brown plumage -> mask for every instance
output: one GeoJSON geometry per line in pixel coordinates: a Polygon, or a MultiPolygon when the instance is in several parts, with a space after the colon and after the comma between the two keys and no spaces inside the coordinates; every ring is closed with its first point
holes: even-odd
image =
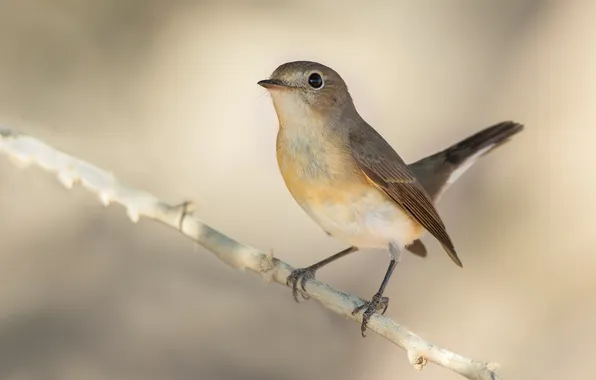
{"type": "Polygon", "coordinates": [[[320,267],[362,248],[386,248],[391,254],[391,260],[380,288],[370,301],[354,309],[353,314],[364,309],[361,328],[363,335],[370,316],[389,302],[382,294],[405,247],[421,256],[426,256],[426,249],[419,239],[425,230],[429,231],[442,245],[449,256],[458,266],[462,264],[444,224],[434,205],[446,188],[483,154],[491,150],[522,128],[517,124],[504,124],[491,127],[441,152],[408,166],[383,137],[364,121],[357,111],[344,81],[333,69],[315,62],[299,61],[280,65],[268,79],[258,82],[270,91],[279,123],[277,142],[277,158],[280,171],[288,189],[301,208],[328,234],[352,246],[306,268],[295,270],[288,278],[288,283],[293,289],[294,296],[298,301],[298,282],[304,291],[305,284],[320,267]]]}
{"type": "Polygon", "coordinates": [[[439,215],[426,191],[402,159],[384,139],[369,125],[366,124],[350,131],[349,140],[352,156],[366,176],[392,200],[407,212],[409,216],[419,223],[441,243],[450,257],[458,266],[462,266],[453,244],[439,215]]]}

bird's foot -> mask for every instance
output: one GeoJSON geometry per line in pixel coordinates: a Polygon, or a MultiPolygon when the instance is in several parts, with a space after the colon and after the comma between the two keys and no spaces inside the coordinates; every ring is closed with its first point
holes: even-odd
{"type": "Polygon", "coordinates": [[[364,310],[361,327],[361,332],[363,337],[367,337],[365,333],[370,317],[376,312],[381,312],[381,315],[384,315],[388,307],[389,301],[389,297],[383,297],[381,293],[378,292],[373,296],[371,301],[364,302],[361,306],[356,307],[352,312],[352,315],[354,315],[360,311],[364,310]]]}
{"type": "Polygon", "coordinates": [[[311,266],[311,267],[297,269],[291,272],[286,281],[286,285],[292,287],[293,296],[296,302],[300,302],[299,293],[300,293],[303,299],[307,301],[310,297],[306,292],[305,285],[307,281],[315,279],[315,273],[318,268],[315,268],[311,266]],[[302,290],[301,292],[298,288],[298,284],[300,281],[300,287],[302,290]]]}

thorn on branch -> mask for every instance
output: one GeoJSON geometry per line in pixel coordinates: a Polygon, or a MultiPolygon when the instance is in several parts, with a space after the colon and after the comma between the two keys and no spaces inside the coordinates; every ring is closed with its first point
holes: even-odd
{"type": "Polygon", "coordinates": [[[105,207],[109,206],[111,202],[113,197],[111,193],[107,191],[102,191],[99,193],[99,197],[100,201],[104,207],[105,207]]]}

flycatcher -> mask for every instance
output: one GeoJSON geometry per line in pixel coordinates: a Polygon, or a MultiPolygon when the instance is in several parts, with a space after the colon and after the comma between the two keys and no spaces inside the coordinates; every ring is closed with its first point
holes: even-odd
{"type": "Polygon", "coordinates": [[[361,117],[357,111],[343,79],[332,69],[316,62],[298,61],[283,64],[274,71],[270,78],[257,82],[271,93],[279,124],[277,139],[277,161],[286,186],[301,208],[328,234],[346,243],[350,247],[309,267],[295,270],[288,278],[288,285],[292,286],[294,297],[298,302],[298,281],[304,291],[305,282],[313,278],[319,268],[356,250],[368,248],[382,248],[390,251],[391,261],[378,291],[371,300],[354,309],[353,315],[364,309],[361,330],[364,337],[369,318],[377,311],[387,309],[389,299],[382,296],[396,265],[407,248],[421,256],[426,256],[426,250],[419,239],[425,230],[431,233],[441,244],[455,264],[462,266],[454,245],[434,205],[449,185],[481,156],[521,130],[523,125],[512,122],[503,122],[488,128],[443,151],[408,166],[382,136],[361,117]]]}

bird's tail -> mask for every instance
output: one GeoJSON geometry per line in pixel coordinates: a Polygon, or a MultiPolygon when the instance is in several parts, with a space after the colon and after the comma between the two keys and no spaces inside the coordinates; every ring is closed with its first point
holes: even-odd
{"type": "Polygon", "coordinates": [[[410,168],[422,184],[434,201],[437,202],[446,189],[454,182],[470,167],[482,156],[507,142],[512,136],[523,130],[523,125],[512,121],[505,121],[482,130],[438,153],[422,159],[410,165],[410,168]]]}
{"type": "Polygon", "coordinates": [[[443,151],[445,155],[446,161],[453,165],[463,165],[467,160],[481,152],[479,156],[483,155],[508,141],[510,137],[519,132],[523,129],[523,125],[510,121],[506,121],[484,129],[452,146],[443,151]]]}

